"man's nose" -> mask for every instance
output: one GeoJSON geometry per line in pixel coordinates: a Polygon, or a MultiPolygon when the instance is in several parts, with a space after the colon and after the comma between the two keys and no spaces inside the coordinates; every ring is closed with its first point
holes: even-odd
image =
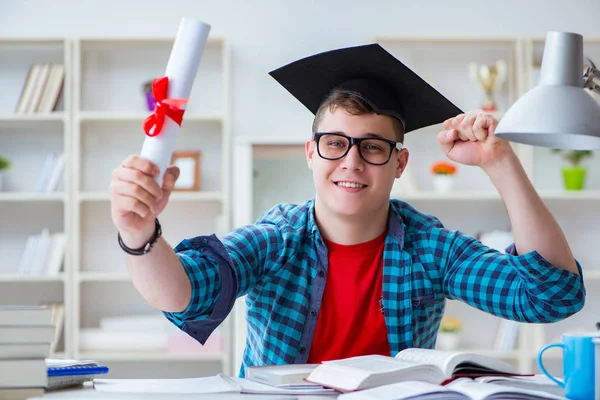
{"type": "Polygon", "coordinates": [[[359,145],[351,145],[350,149],[346,155],[342,160],[341,167],[354,170],[364,168],[364,161],[360,155],[359,150],[359,145]]]}

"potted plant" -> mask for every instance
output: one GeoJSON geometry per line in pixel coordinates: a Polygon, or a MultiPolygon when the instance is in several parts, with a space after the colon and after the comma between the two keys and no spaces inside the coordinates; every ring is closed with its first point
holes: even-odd
{"type": "Polygon", "coordinates": [[[563,180],[565,189],[572,191],[582,190],[584,186],[587,169],[581,165],[582,160],[593,155],[592,151],[588,150],[569,150],[553,149],[553,153],[562,153],[564,158],[569,164],[569,166],[563,167],[562,170],[563,180]]]}
{"type": "Polygon", "coordinates": [[[431,171],[434,175],[433,180],[433,185],[434,189],[438,192],[446,192],[452,189],[454,181],[454,177],[457,172],[457,168],[456,165],[443,161],[434,163],[431,167],[431,171]]]}
{"type": "Polygon", "coordinates": [[[5,171],[7,171],[11,166],[11,162],[6,158],[0,155],[0,191],[2,191],[3,183],[3,178],[5,171]]]}
{"type": "Polygon", "coordinates": [[[441,350],[455,350],[459,348],[460,340],[460,333],[462,326],[462,322],[459,318],[447,316],[444,316],[441,321],[439,330],[437,338],[436,347],[441,350]]]}

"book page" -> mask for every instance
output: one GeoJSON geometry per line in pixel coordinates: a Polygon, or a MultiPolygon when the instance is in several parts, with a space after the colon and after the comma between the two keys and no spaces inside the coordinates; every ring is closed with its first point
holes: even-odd
{"type": "Polygon", "coordinates": [[[436,366],[442,370],[446,378],[450,378],[451,374],[451,370],[449,369],[449,365],[454,358],[461,354],[461,352],[447,351],[416,348],[409,348],[401,351],[395,356],[395,359],[418,363],[421,364],[430,364],[436,366]]]}
{"type": "Polygon", "coordinates": [[[553,400],[564,400],[564,397],[550,394],[546,392],[522,389],[486,383],[476,382],[470,379],[467,378],[463,379],[458,379],[445,386],[447,387],[465,394],[469,396],[474,400],[485,400],[491,398],[495,398],[502,393],[502,398],[537,400],[542,400],[546,399],[553,400]]]}
{"type": "Polygon", "coordinates": [[[418,381],[406,381],[345,394],[338,396],[338,400],[365,400],[369,399],[388,400],[430,399],[459,400],[470,400],[468,396],[439,385],[418,381]]]}
{"type": "Polygon", "coordinates": [[[323,364],[333,365],[351,369],[365,371],[371,373],[383,373],[395,371],[412,368],[419,364],[417,364],[409,360],[401,360],[379,355],[371,355],[367,356],[359,356],[346,359],[329,361],[324,362],[323,364]]]}
{"type": "Polygon", "coordinates": [[[467,364],[464,371],[457,371],[460,373],[474,373],[483,374],[496,372],[501,373],[518,374],[513,366],[503,361],[495,359],[474,353],[455,351],[447,351],[427,349],[410,348],[400,351],[395,357],[396,359],[434,365],[440,368],[444,373],[445,378],[448,379],[455,373],[458,366],[462,364],[467,364]],[[476,368],[480,366],[484,368],[476,368]]]}

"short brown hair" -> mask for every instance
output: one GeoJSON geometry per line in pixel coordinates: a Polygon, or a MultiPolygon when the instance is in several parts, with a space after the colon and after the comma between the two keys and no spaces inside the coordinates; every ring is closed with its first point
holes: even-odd
{"type": "MultiPolygon", "coordinates": [[[[325,110],[332,112],[338,107],[342,107],[346,111],[352,115],[361,115],[375,113],[374,109],[369,104],[356,94],[345,91],[337,90],[334,89],[318,109],[312,127],[313,133],[316,132],[325,110]]],[[[392,116],[397,142],[403,143],[404,135],[404,130],[402,122],[397,118],[392,116]]]]}

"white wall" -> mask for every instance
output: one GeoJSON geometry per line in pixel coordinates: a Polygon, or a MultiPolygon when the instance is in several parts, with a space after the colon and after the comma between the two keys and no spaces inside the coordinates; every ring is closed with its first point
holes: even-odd
{"type": "Polygon", "coordinates": [[[268,75],[269,71],[294,60],[320,51],[370,42],[373,37],[388,35],[423,36],[544,36],[547,30],[564,30],[600,38],[600,0],[505,0],[501,1],[471,0],[446,1],[422,0],[417,1],[395,0],[309,0],[287,1],[279,0],[104,0],[100,1],[86,0],[0,0],[0,36],[65,36],[70,37],[101,36],[174,36],[182,15],[199,19],[212,25],[211,35],[222,36],[230,41],[233,59],[233,135],[304,135],[310,131],[311,114],[299,104],[268,75]]]}

